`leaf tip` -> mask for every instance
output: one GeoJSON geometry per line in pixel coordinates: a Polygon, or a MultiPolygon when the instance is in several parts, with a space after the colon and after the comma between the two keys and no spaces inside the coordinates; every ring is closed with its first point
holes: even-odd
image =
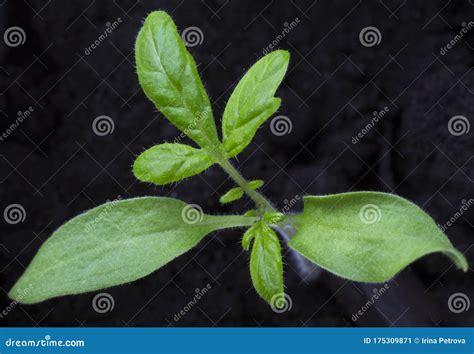
{"type": "Polygon", "coordinates": [[[285,61],[289,62],[290,56],[290,52],[286,50],[281,49],[277,50],[279,51],[281,56],[285,59],[285,61]]]}
{"type": "Polygon", "coordinates": [[[247,252],[250,248],[251,243],[255,235],[253,227],[249,227],[251,228],[247,229],[243,236],[241,241],[243,249],[247,252]]]}
{"type": "Polygon", "coordinates": [[[171,19],[170,15],[166,12],[161,10],[155,10],[157,11],[153,11],[148,14],[145,20],[146,23],[146,21],[163,20],[171,20],[171,19]]]}
{"type": "Polygon", "coordinates": [[[253,190],[256,190],[260,188],[264,185],[264,181],[262,180],[253,180],[248,183],[248,187],[253,190]]]}
{"type": "Polygon", "coordinates": [[[452,259],[458,268],[465,272],[467,272],[469,268],[469,266],[467,260],[463,254],[459,251],[457,249],[453,249],[453,250],[447,252],[448,256],[452,259]]]}
{"type": "Polygon", "coordinates": [[[25,286],[24,287],[23,282],[21,277],[14,285],[7,294],[10,299],[16,303],[28,304],[32,304],[38,302],[34,300],[34,299],[31,295],[33,288],[33,284],[29,284],[25,286]]]}
{"type": "Polygon", "coordinates": [[[223,204],[227,204],[231,202],[235,201],[243,197],[244,193],[244,192],[240,187],[236,187],[231,189],[222,196],[220,197],[219,202],[223,204]]]}
{"type": "Polygon", "coordinates": [[[266,55],[277,56],[279,56],[280,57],[286,61],[289,61],[290,55],[289,51],[282,49],[278,49],[273,51],[266,55]]]}

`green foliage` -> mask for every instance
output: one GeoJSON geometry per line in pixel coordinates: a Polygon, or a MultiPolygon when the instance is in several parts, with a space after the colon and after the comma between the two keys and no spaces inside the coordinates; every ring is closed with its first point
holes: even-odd
{"type": "Polygon", "coordinates": [[[254,219],[240,216],[213,216],[201,213],[181,201],[169,198],[143,197],[104,204],[74,218],[63,225],[44,243],[24,273],[9,294],[12,299],[18,298],[22,303],[36,303],[57,296],[87,292],[129,282],[144,277],[192,248],[209,233],[216,230],[231,227],[250,225],[254,219]]]}
{"type": "MultiPolygon", "coordinates": [[[[273,230],[264,223],[258,222],[250,229],[254,240],[251,253],[250,262],[250,272],[253,285],[258,294],[269,303],[272,304],[272,299],[278,295],[280,296],[284,293],[283,278],[283,269],[280,243],[277,236],[273,230]]],[[[248,249],[248,241],[245,241],[244,249],[248,249]]],[[[246,236],[247,239],[251,236],[246,236]]]]}
{"type": "Polygon", "coordinates": [[[415,205],[395,195],[371,192],[350,193],[328,196],[304,197],[304,213],[287,215],[278,212],[258,190],[264,185],[262,180],[247,181],[227,159],[238,155],[251,142],[257,130],[280,107],[280,98],[273,97],[287,70],[289,53],[280,49],[263,57],[254,64],[239,82],[230,97],[224,112],[222,126],[223,143],[219,140],[208,96],[199,77],[195,62],[185,46],[171,18],[165,12],[159,11],[148,15],[136,41],[136,63],[139,82],[147,96],[167,119],[197,144],[199,148],[181,144],[166,143],[152,147],[138,156],[132,170],[139,180],[160,185],[176,182],[199,173],[214,164],[219,165],[237,184],[219,199],[224,204],[240,199],[246,193],[257,206],[241,216],[214,216],[203,214],[199,207],[169,198],[147,197],[111,202],[95,208],[65,223],[46,241],[8,295],[25,303],[37,303],[56,296],[82,293],[129,282],[144,277],[192,248],[210,232],[230,227],[249,226],[242,238],[242,247],[247,251],[252,248],[250,258],[250,275],[257,293],[275,308],[279,305],[274,299],[284,299],[283,271],[280,241],[272,228],[296,227],[296,234],[289,242],[289,246],[320,266],[344,278],[367,282],[380,282],[388,279],[412,262],[429,253],[442,252],[451,258],[458,267],[466,271],[468,267],[465,257],[456,250],[430,217],[415,205]]]}
{"type": "Polygon", "coordinates": [[[251,209],[253,210],[249,210],[243,214],[244,216],[255,217],[261,217],[262,213],[263,212],[255,209],[251,209]]]}
{"type": "MultiPolygon", "coordinates": [[[[242,198],[245,192],[243,188],[239,187],[234,187],[227,192],[220,198],[220,202],[223,204],[229,203],[239,199],[242,198]]],[[[264,182],[263,180],[254,180],[247,183],[246,187],[251,190],[255,190],[263,186],[264,182]]]]}
{"type": "Polygon", "coordinates": [[[181,180],[199,173],[211,166],[214,162],[207,152],[202,149],[196,149],[187,145],[179,144],[172,144],[167,143],[158,145],[146,150],[136,159],[133,167],[133,171],[137,179],[144,182],[150,182],[158,185],[162,185],[181,180]]]}
{"type": "Polygon", "coordinates": [[[242,246],[245,251],[248,251],[250,248],[251,243],[255,236],[255,232],[254,227],[253,225],[252,227],[248,228],[244,234],[242,238],[242,246]]]}
{"type": "Polygon", "coordinates": [[[421,209],[407,200],[392,194],[372,192],[356,192],[325,196],[309,196],[304,198],[304,212],[294,217],[293,221],[298,231],[289,243],[291,247],[318,265],[344,278],[366,282],[382,282],[388,280],[410,263],[430,253],[442,252],[451,258],[460,269],[467,270],[467,262],[464,256],[456,250],[431,218],[421,209]]]}
{"type": "Polygon", "coordinates": [[[279,212],[268,212],[263,215],[263,220],[268,224],[277,224],[281,222],[284,218],[284,214],[279,212]]]}
{"type": "Polygon", "coordinates": [[[249,182],[248,182],[247,186],[249,186],[247,187],[253,190],[256,190],[260,188],[264,185],[264,181],[262,180],[253,180],[249,182]]]}
{"type": "Polygon", "coordinates": [[[258,128],[280,107],[281,101],[279,98],[275,98],[274,95],[286,72],[289,60],[289,52],[282,50],[277,50],[263,57],[252,66],[240,81],[231,95],[225,109],[223,117],[223,142],[227,157],[233,157],[240,153],[252,140],[258,128]]]}
{"type": "Polygon", "coordinates": [[[220,198],[220,202],[223,204],[229,203],[237,200],[243,197],[244,193],[244,191],[242,188],[238,187],[235,187],[231,189],[222,196],[220,198]]]}
{"type": "Polygon", "coordinates": [[[165,115],[167,119],[202,147],[212,150],[220,144],[217,134],[209,98],[200,79],[194,59],[187,50],[171,18],[163,11],[149,13],[138,35],[135,47],[137,72],[140,84],[147,97],[154,103],[157,109],[165,115]]]}

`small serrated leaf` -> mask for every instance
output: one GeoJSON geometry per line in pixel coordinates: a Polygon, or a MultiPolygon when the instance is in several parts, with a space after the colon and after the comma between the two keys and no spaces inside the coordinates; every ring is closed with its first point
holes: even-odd
{"type": "Polygon", "coordinates": [[[244,193],[244,191],[239,187],[235,187],[226,192],[223,196],[221,196],[219,200],[223,204],[229,203],[239,199],[243,197],[244,193]]]}
{"type": "Polygon", "coordinates": [[[247,251],[249,250],[252,239],[255,237],[255,233],[254,226],[253,226],[248,229],[247,229],[242,238],[242,246],[245,251],[247,251]]]}
{"type": "Polygon", "coordinates": [[[247,187],[253,190],[256,190],[260,188],[264,185],[264,181],[262,180],[253,180],[249,182],[248,182],[247,186],[249,186],[247,187]]]}
{"type": "Polygon", "coordinates": [[[275,296],[280,295],[284,293],[283,276],[283,269],[280,243],[278,237],[274,231],[266,225],[260,224],[260,227],[254,227],[255,234],[252,249],[250,261],[250,271],[253,284],[255,289],[260,296],[270,304],[275,296]]]}
{"type": "Polygon", "coordinates": [[[262,213],[258,210],[252,209],[253,210],[248,210],[248,211],[244,213],[244,216],[252,217],[256,217],[261,216],[262,213]]]}
{"type": "Polygon", "coordinates": [[[284,214],[279,212],[268,212],[264,214],[263,220],[264,220],[269,224],[276,224],[282,221],[284,217],[284,214]]]}

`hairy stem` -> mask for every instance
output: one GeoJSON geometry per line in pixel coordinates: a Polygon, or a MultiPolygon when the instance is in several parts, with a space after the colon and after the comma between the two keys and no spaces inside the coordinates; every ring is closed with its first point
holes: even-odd
{"type": "Polygon", "coordinates": [[[263,211],[276,212],[276,210],[266,198],[262,194],[255,190],[248,188],[248,182],[240,173],[230,162],[228,159],[224,158],[219,161],[219,164],[226,172],[245,193],[254,201],[258,208],[263,211]]]}
{"type": "MultiPolygon", "coordinates": [[[[235,227],[252,226],[255,222],[259,221],[260,218],[256,217],[252,217],[240,215],[220,215],[219,218],[219,222],[223,222],[230,228],[235,227]]],[[[207,222],[211,224],[212,224],[212,220],[207,222]]]]}
{"type": "MultiPolygon", "coordinates": [[[[227,158],[220,159],[219,164],[225,171],[235,182],[238,186],[242,188],[247,195],[252,199],[260,210],[264,211],[273,212],[277,211],[268,200],[267,198],[257,191],[251,189],[247,187],[248,182],[230,162],[227,158]]],[[[301,255],[290,248],[289,249],[292,256],[297,267],[298,272],[302,278],[310,281],[316,279],[322,270],[301,255]]],[[[280,235],[287,244],[294,234],[295,234],[296,230],[289,217],[281,223],[272,226],[280,235]]]]}

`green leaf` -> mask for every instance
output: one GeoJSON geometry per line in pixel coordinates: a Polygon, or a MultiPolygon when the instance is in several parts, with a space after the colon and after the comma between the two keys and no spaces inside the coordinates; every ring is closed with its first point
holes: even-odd
{"type": "MultiPolygon", "coordinates": [[[[236,187],[232,188],[227,192],[220,198],[220,202],[223,204],[229,203],[239,199],[243,197],[244,193],[244,190],[240,187],[236,187]]],[[[247,183],[247,187],[252,190],[255,190],[263,186],[264,182],[265,181],[259,180],[253,180],[247,183]]]]}
{"type": "Polygon", "coordinates": [[[273,306],[276,299],[282,297],[284,293],[283,278],[283,269],[280,243],[278,237],[272,229],[260,223],[257,223],[252,227],[255,234],[252,249],[250,261],[250,268],[251,278],[255,289],[260,296],[273,306]]]}
{"type": "Polygon", "coordinates": [[[173,21],[168,14],[162,11],[155,11],[148,15],[138,35],[135,46],[136,64],[139,81],[146,95],[167,118],[173,124],[187,135],[203,148],[212,149],[220,145],[209,99],[199,76],[195,61],[187,50],[181,38],[173,21]]]}
{"type": "Polygon", "coordinates": [[[366,282],[382,282],[388,280],[405,267],[416,260],[430,253],[442,252],[451,258],[458,267],[466,271],[468,267],[465,257],[454,247],[428,214],[414,204],[396,195],[376,192],[356,192],[323,196],[309,196],[304,198],[304,212],[294,217],[293,221],[298,233],[289,241],[289,246],[320,266],[344,278],[366,282]]]}
{"type": "Polygon", "coordinates": [[[245,251],[248,251],[250,247],[251,242],[255,236],[255,229],[253,226],[248,229],[247,229],[242,238],[242,246],[245,251]]]}
{"type": "Polygon", "coordinates": [[[260,210],[252,209],[250,210],[249,210],[243,214],[244,216],[253,217],[258,217],[262,216],[262,212],[260,210]]]}
{"type": "Polygon", "coordinates": [[[279,108],[281,101],[279,98],[275,98],[274,95],[286,72],[289,60],[289,52],[282,50],[277,50],[263,57],[252,66],[240,81],[231,95],[225,109],[223,117],[223,141],[226,153],[229,158],[235,156],[239,153],[250,143],[256,133],[257,129],[279,108]]]}
{"type": "Polygon", "coordinates": [[[220,198],[220,202],[223,204],[229,203],[239,199],[243,197],[244,192],[241,187],[236,187],[231,189],[222,196],[220,198]]]}
{"type": "Polygon", "coordinates": [[[260,188],[264,185],[264,181],[262,180],[253,180],[249,182],[248,183],[247,185],[250,189],[255,190],[256,190],[260,188]]]}
{"type": "Polygon", "coordinates": [[[43,301],[50,298],[70,294],[76,294],[108,287],[133,281],[149,274],[192,248],[209,233],[215,230],[231,227],[250,225],[254,219],[241,216],[211,216],[203,213],[200,208],[171,198],[143,197],[104,204],[72,219],[58,229],[42,246],[24,273],[9,293],[10,298],[29,304],[43,301]]]}
{"type": "Polygon", "coordinates": [[[205,150],[201,149],[196,149],[187,145],[164,143],[148,149],[138,156],[134,163],[133,172],[138,179],[144,182],[150,182],[158,185],[162,185],[181,180],[199,173],[211,166],[214,162],[205,150]]]}
{"type": "Polygon", "coordinates": [[[263,220],[266,221],[267,224],[277,224],[283,220],[284,218],[284,214],[279,212],[266,212],[263,217],[263,220]]]}

